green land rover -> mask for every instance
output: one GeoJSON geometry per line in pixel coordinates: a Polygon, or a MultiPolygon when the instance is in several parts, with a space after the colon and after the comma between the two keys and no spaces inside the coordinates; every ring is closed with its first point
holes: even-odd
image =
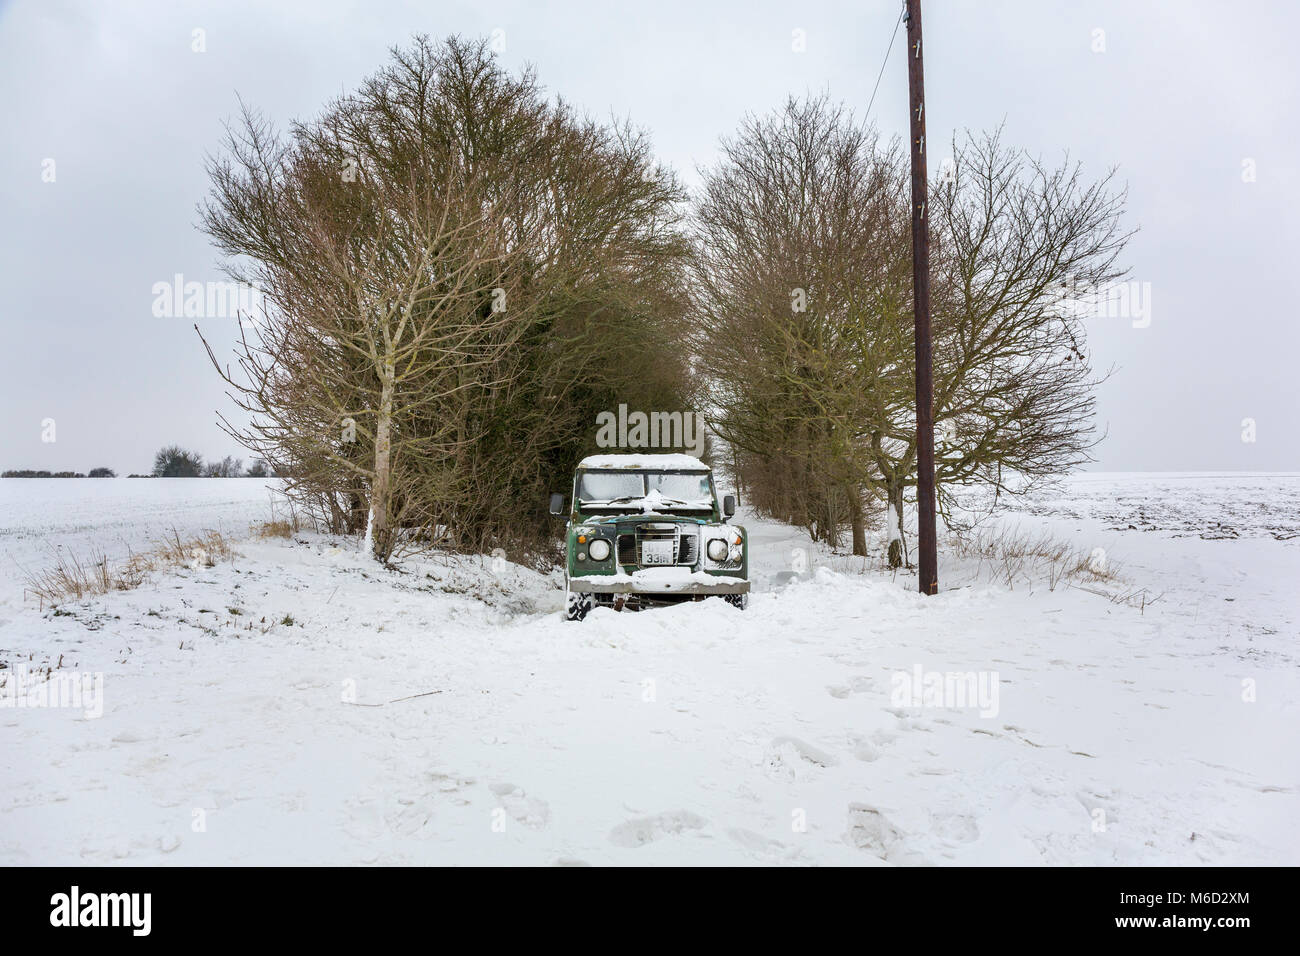
{"type": "MultiPolygon", "coordinates": [[[[735,499],[728,494],[720,505],[710,468],[694,457],[675,454],[590,456],[579,463],[574,478],[567,525],[566,618],[581,621],[595,605],[630,610],[719,596],[738,608],[747,607],[749,591],[747,534],[743,527],[727,522],[735,510],[735,499]]],[[[551,495],[550,512],[565,515],[564,494],[551,495]]]]}

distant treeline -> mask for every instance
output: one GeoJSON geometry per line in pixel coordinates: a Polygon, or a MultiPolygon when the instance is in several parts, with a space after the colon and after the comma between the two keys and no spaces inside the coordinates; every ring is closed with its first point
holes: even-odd
{"type": "MultiPolygon", "coordinates": [[[[129,474],[128,478],[167,477],[248,477],[261,478],[270,477],[270,472],[264,460],[254,459],[245,469],[241,459],[228,456],[220,460],[205,462],[202,456],[174,445],[165,447],[156,454],[152,474],[129,474]]],[[[118,476],[111,468],[97,467],[86,473],[70,471],[53,472],[45,470],[17,469],[3,471],[0,478],[114,478],[118,476]]]]}
{"type": "Polygon", "coordinates": [[[205,462],[200,454],[173,445],[164,447],[156,454],[152,477],[269,477],[270,473],[265,461],[255,458],[245,470],[242,460],[229,456],[217,461],[205,462]]]}
{"type": "Polygon", "coordinates": [[[116,477],[115,472],[107,468],[96,468],[87,473],[67,471],[53,472],[42,470],[7,470],[0,474],[4,478],[83,478],[116,477]]]}

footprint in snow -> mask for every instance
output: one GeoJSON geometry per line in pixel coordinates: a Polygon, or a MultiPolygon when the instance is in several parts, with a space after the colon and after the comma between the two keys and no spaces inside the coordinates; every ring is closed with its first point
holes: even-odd
{"type": "Polygon", "coordinates": [[[435,815],[434,803],[426,797],[416,799],[412,798],[397,798],[398,807],[385,813],[384,819],[389,830],[402,836],[413,837],[427,830],[432,831],[430,825],[435,815]]]}
{"type": "Polygon", "coordinates": [[[799,780],[807,778],[817,770],[835,766],[838,762],[836,757],[798,738],[792,737],[779,737],[772,740],[764,761],[764,767],[770,775],[792,780],[799,780]]]}
{"type": "Polygon", "coordinates": [[[881,756],[881,752],[879,748],[869,740],[865,738],[858,737],[853,739],[853,754],[856,759],[866,762],[871,762],[877,760],[881,756]]]}
{"type": "Polygon", "coordinates": [[[668,836],[680,835],[688,831],[704,829],[708,822],[704,818],[685,810],[677,810],[643,818],[630,820],[613,828],[609,835],[610,842],[617,846],[628,848],[638,848],[668,836]]]}
{"type": "MultiPolygon", "coordinates": [[[[465,789],[473,786],[476,782],[475,778],[438,772],[428,773],[429,778],[439,793],[450,795],[458,794],[465,789]]],[[[462,806],[469,801],[462,798],[453,798],[452,802],[462,806]]]]}
{"type": "Polygon", "coordinates": [[[933,832],[950,844],[965,844],[973,842],[978,839],[980,831],[974,817],[965,813],[931,813],[931,828],[933,832]]]}
{"type": "Polygon", "coordinates": [[[828,685],[827,690],[830,695],[838,699],[847,699],[851,694],[870,692],[874,685],[870,678],[863,676],[855,676],[846,684],[828,685]]]}
{"type": "Polygon", "coordinates": [[[853,803],[849,805],[847,839],[854,846],[882,859],[887,859],[889,855],[902,841],[902,833],[877,809],[865,804],[853,803]]]}
{"type": "Polygon", "coordinates": [[[1101,811],[1107,824],[1116,822],[1119,818],[1114,808],[1116,801],[1114,793],[1102,794],[1086,790],[1080,790],[1075,793],[1076,798],[1091,817],[1097,817],[1097,810],[1101,811]]]}
{"type": "Polygon", "coordinates": [[[728,836],[747,851],[763,855],[782,854],[786,847],[781,842],[767,838],[760,834],[744,828],[732,828],[727,831],[728,836]]]}
{"type": "Polygon", "coordinates": [[[545,828],[550,822],[550,809],[547,803],[537,798],[527,796],[525,791],[510,783],[491,784],[491,790],[498,798],[501,805],[512,818],[527,827],[538,830],[545,828]]]}

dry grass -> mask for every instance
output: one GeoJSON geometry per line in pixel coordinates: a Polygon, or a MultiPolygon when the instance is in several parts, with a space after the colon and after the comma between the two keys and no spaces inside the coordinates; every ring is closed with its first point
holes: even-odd
{"type": "Polygon", "coordinates": [[[287,520],[272,520],[253,526],[252,531],[255,536],[261,538],[290,538],[298,529],[287,520]]]}
{"type": "Polygon", "coordinates": [[[109,570],[107,558],[102,552],[92,551],[85,560],[69,552],[56,553],[57,560],[54,566],[43,571],[26,574],[27,590],[52,604],[69,599],[79,600],[89,594],[103,594],[112,589],[117,576],[116,572],[109,570]]]}
{"type": "Polygon", "coordinates": [[[181,539],[177,532],[149,552],[133,553],[121,564],[112,564],[101,551],[93,551],[84,559],[69,551],[57,552],[54,566],[41,571],[26,574],[27,591],[39,597],[42,608],[46,602],[53,606],[70,600],[75,601],[116,590],[129,590],[139,586],[151,572],[180,567],[200,568],[213,566],[234,556],[229,544],[219,532],[210,531],[197,537],[181,539]]]}
{"type": "Polygon", "coordinates": [[[306,524],[310,524],[313,531],[318,531],[317,522],[312,521],[309,516],[307,523],[303,520],[293,502],[289,500],[287,518],[276,515],[277,510],[273,505],[271,519],[251,526],[250,530],[253,536],[264,539],[271,538],[287,539],[302,531],[306,524]]]}
{"type": "Polygon", "coordinates": [[[976,560],[976,577],[987,576],[993,581],[1013,589],[1017,583],[1045,583],[1052,592],[1061,584],[1115,586],[1125,582],[1118,567],[1102,554],[1076,548],[1045,533],[1034,534],[1013,529],[995,529],[978,534],[960,533],[952,535],[952,550],[957,557],[976,560]]]}

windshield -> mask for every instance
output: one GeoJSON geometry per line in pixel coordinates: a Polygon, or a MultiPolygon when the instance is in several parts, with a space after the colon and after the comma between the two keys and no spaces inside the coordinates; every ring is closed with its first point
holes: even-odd
{"type": "Polygon", "coordinates": [[[709,473],[673,473],[667,472],[618,470],[614,471],[584,471],[579,474],[576,496],[581,504],[598,506],[635,504],[664,505],[697,509],[711,509],[713,505],[713,490],[709,473]]]}

